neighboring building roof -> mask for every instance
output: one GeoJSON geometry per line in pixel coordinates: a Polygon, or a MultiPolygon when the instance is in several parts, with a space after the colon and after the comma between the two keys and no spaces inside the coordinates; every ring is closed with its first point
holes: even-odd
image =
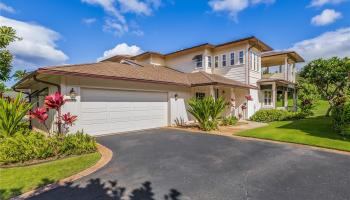
{"type": "Polygon", "coordinates": [[[143,57],[147,55],[156,55],[162,57],[164,57],[177,54],[180,53],[197,50],[203,48],[215,48],[222,47],[233,44],[247,41],[257,46],[263,50],[261,51],[270,51],[273,49],[265,43],[260,40],[254,36],[250,36],[252,37],[248,37],[223,43],[216,45],[211,44],[209,43],[205,43],[194,46],[187,48],[179,50],[165,54],[160,54],[162,53],[149,51],[139,54],[131,58],[139,58],[143,57]]]}
{"type": "MultiPolygon", "coordinates": [[[[220,84],[248,88],[254,88],[254,86],[247,85],[224,77],[219,75],[204,73],[206,72],[188,73],[184,73],[167,67],[150,65],[129,60],[122,60],[122,63],[113,62],[107,61],[88,64],[83,64],[59,66],[40,68],[32,74],[42,74],[61,75],[78,76],[96,78],[120,80],[136,81],[154,83],[169,84],[187,86],[187,87],[203,85],[216,85],[220,84]]],[[[23,79],[14,86],[16,88],[20,86],[23,79]]],[[[27,76],[27,78],[31,78],[33,76],[27,76]]]]}
{"type": "Polygon", "coordinates": [[[296,62],[298,63],[299,62],[305,62],[305,61],[299,54],[294,51],[271,51],[269,52],[263,52],[262,54],[262,58],[272,57],[275,56],[286,55],[290,57],[296,62]]]}

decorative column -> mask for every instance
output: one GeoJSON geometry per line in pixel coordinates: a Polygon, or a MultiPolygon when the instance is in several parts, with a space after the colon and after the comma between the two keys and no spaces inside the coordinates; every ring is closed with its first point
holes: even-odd
{"type": "Polygon", "coordinates": [[[284,88],[284,106],[287,110],[288,106],[288,87],[286,88],[284,88]]]}
{"type": "Polygon", "coordinates": [[[272,100],[273,102],[272,101],[273,108],[276,108],[277,94],[276,82],[273,82],[272,85],[272,100]]]}
{"type": "Polygon", "coordinates": [[[230,107],[231,105],[230,111],[230,115],[236,116],[236,101],[235,97],[234,88],[230,88],[230,107]]]}
{"type": "Polygon", "coordinates": [[[288,80],[288,57],[285,57],[284,72],[284,79],[287,80],[288,80]]]}
{"type": "Polygon", "coordinates": [[[215,94],[214,87],[215,86],[211,85],[209,87],[209,95],[215,99],[215,94]]]}

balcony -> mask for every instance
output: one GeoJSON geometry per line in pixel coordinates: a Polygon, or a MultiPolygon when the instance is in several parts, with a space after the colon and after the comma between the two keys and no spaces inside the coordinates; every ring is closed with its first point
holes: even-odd
{"type": "Polygon", "coordinates": [[[284,75],[285,77],[285,74],[283,73],[264,73],[266,74],[262,74],[262,78],[263,78],[267,79],[265,78],[280,79],[285,79],[284,75]]]}

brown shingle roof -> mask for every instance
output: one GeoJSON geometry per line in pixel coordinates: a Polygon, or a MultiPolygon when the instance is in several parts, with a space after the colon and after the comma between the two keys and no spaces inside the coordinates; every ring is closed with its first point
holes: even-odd
{"type": "Polygon", "coordinates": [[[125,80],[156,83],[179,85],[190,87],[192,86],[211,85],[223,85],[248,88],[255,88],[254,86],[250,86],[240,82],[232,80],[216,74],[209,74],[205,72],[185,73],[163,66],[156,66],[129,60],[125,60],[120,63],[107,61],[95,63],[87,64],[68,65],[62,66],[39,68],[35,73],[58,75],[83,76],[86,77],[110,79],[125,80]]]}

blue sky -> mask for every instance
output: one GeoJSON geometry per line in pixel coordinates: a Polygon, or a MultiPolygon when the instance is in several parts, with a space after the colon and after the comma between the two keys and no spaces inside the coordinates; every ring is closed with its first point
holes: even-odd
{"type": "Polygon", "coordinates": [[[286,49],[295,49],[308,60],[320,57],[341,56],[350,56],[350,0],[194,0],[64,0],[0,0],[0,25],[6,25],[13,26],[24,40],[11,44],[10,49],[16,57],[13,65],[15,69],[22,69],[33,70],[40,66],[95,62],[100,57],[124,53],[134,54],[150,50],[165,53],[207,42],[215,44],[253,35],[259,38],[277,50],[286,49]]]}

